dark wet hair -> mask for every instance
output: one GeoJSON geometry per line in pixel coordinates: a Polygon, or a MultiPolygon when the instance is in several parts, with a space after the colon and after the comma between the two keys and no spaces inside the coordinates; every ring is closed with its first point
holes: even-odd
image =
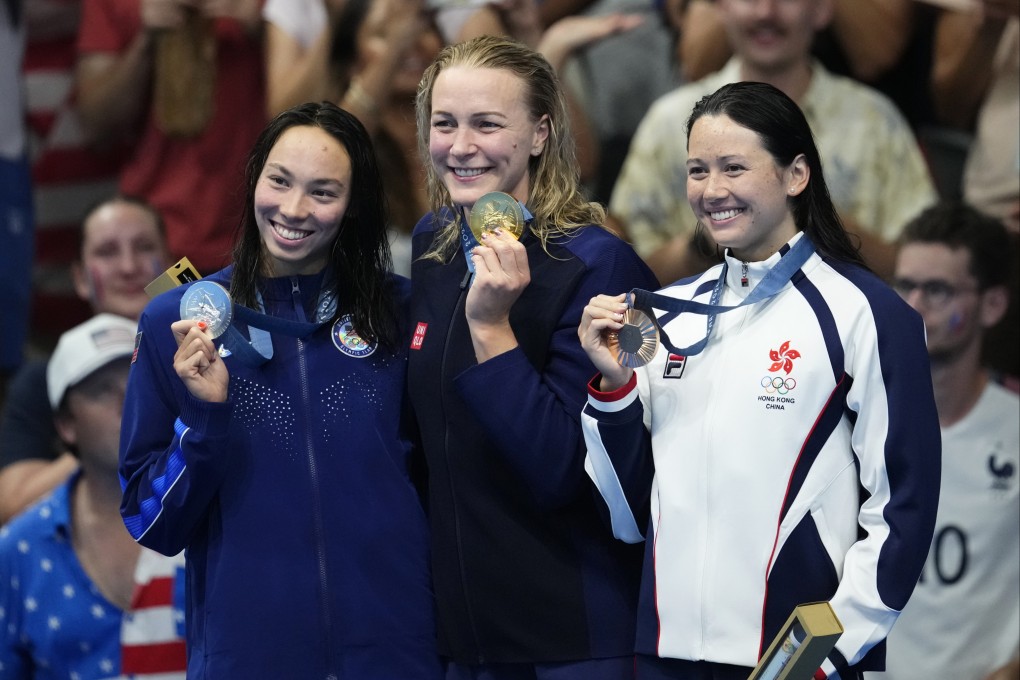
{"type": "Polygon", "coordinates": [[[809,236],[819,254],[866,267],[857,246],[852,243],[839,218],[824,180],[821,160],[809,124],[797,104],[780,90],[768,84],[755,82],[739,82],[729,84],[702,98],[695,106],[687,122],[686,130],[689,143],[692,126],[700,117],[725,115],[739,125],[756,133],[765,149],[780,167],[787,167],[800,155],[804,156],[810,172],[808,184],[800,194],[788,198],[797,228],[809,236]]]}
{"type": "Polygon", "coordinates": [[[966,249],[971,257],[968,270],[978,283],[980,290],[1006,285],[1013,266],[1009,236],[1005,226],[997,219],[981,212],[972,206],[958,201],[945,201],[923,210],[906,225],[899,239],[900,246],[912,243],[942,244],[951,249],[966,249]]]}
{"type": "Polygon", "coordinates": [[[309,103],[296,106],[277,115],[260,134],[251,151],[246,164],[244,205],[233,255],[234,265],[230,291],[235,301],[254,308],[259,277],[273,275],[271,261],[265,257],[264,247],[255,216],[254,199],[256,187],[270,152],[281,135],[291,127],[306,126],[319,128],[334,137],[344,148],[350,158],[352,173],[349,202],[330,252],[327,266],[334,276],[323,285],[333,285],[338,303],[334,320],[351,313],[354,327],[363,339],[379,341],[391,348],[396,345],[398,331],[391,291],[386,279],[391,263],[386,227],[386,209],[382,185],[368,133],[355,116],[329,102],[309,103]]]}

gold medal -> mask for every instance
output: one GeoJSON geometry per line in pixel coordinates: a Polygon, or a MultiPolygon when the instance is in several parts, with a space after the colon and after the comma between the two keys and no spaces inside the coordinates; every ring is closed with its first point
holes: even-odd
{"type": "Polygon", "coordinates": [[[609,348],[615,355],[617,362],[623,366],[631,368],[637,368],[650,362],[655,355],[659,344],[659,331],[646,314],[636,309],[630,308],[624,314],[623,327],[617,331],[612,331],[607,334],[607,343],[609,348]]]}
{"type": "Polygon", "coordinates": [[[469,216],[469,226],[476,240],[480,243],[483,232],[491,232],[498,228],[513,235],[515,239],[519,239],[523,231],[524,223],[523,212],[519,202],[508,194],[501,192],[489,192],[476,201],[469,216]]]}

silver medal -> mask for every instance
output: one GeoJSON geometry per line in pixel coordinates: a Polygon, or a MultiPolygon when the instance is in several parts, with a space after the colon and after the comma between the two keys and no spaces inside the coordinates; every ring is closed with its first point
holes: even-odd
{"type": "Polygon", "coordinates": [[[223,334],[230,325],[233,314],[233,307],[228,291],[221,285],[211,281],[201,280],[191,285],[182,297],[180,305],[180,318],[204,322],[211,337],[216,338],[223,334]]]}

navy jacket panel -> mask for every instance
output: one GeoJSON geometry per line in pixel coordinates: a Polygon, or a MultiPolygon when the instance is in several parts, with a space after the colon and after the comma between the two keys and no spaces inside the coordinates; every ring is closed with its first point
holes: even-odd
{"type": "MultiPolygon", "coordinates": [[[[207,404],[191,397],[171,366],[176,345],[168,326],[178,318],[182,288],[155,298],[143,314],[126,398],[121,447],[121,473],[125,491],[122,513],[129,528],[141,543],[167,554],[186,546],[189,677],[432,678],[439,677],[425,512],[407,472],[411,443],[402,432],[406,395],[406,349],[361,351],[344,343],[343,320],[323,326],[302,340],[273,334],[273,358],[259,368],[246,367],[230,355],[223,358],[230,374],[229,400],[224,404],[207,404]]],[[[301,318],[298,309],[313,310],[318,286],[303,292],[311,281],[300,277],[262,282],[266,312],[283,318],[301,318]]],[[[209,277],[228,286],[229,269],[209,277]]]]}
{"type": "Polygon", "coordinates": [[[600,518],[593,491],[585,475],[580,415],[586,396],[586,383],[596,371],[579,345],[577,330],[582,308],[598,293],[617,294],[635,287],[656,287],[652,274],[628,245],[604,229],[588,226],[569,238],[553,239],[546,251],[529,231],[521,239],[528,252],[531,282],[511,309],[510,320],[520,347],[478,365],[464,314],[467,266],[461,252],[446,263],[420,257],[431,246],[435,233],[431,215],[422,219],[415,231],[411,323],[418,326],[409,357],[409,386],[429,467],[430,518],[433,531],[433,571],[438,604],[441,652],[461,662],[552,662],[632,654],[641,548],[617,543],[600,518]]]}

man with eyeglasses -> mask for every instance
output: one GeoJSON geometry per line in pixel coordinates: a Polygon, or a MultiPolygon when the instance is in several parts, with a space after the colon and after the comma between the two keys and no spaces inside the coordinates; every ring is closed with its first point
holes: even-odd
{"type": "Polygon", "coordinates": [[[947,203],[928,208],[907,225],[901,238],[893,286],[922,316],[926,327],[933,382],[942,435],[942,486],[934,539],[920,581],[888,639],[887,673],[868,675],[869,680],[898,680],[906,678],[951,678],[955,680],[1007,680],[1020,674],[1020,426],[1020,398],[996,382],[981,361],[983,334],[1002,319],[1008,305],[1007,279],[1012,265],[1007,232],[1001,223],[967,205],[947,203]]]}

